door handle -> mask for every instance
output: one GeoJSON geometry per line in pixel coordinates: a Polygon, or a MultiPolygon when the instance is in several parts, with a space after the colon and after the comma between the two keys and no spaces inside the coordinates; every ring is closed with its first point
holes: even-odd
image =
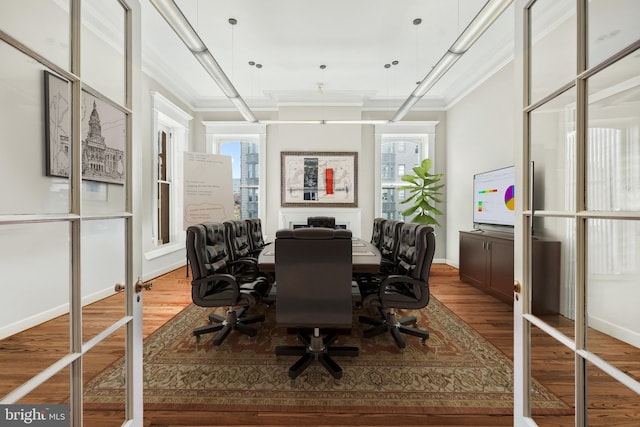
{"type": "MultiPolygon", "coordinates": [[[[135,285],[135,291],[136,293],[140,293],[143,289],[150,291],[151,290],[153,285],[152,282],[143,283],[142,281],[138,280],[135,285]]],[[[115,292],[121,292],[125,290],[126,288],[125,284],[120,283],[116,283],[115,288],[114,287],[115,292]]]]}
{"type": "Polygon", "coordinates": [[[514,296],[517,302],[519,299],[519,294],[520,294],[522,289],[519,281],[515,280],[513,290],[514,288],[514,296]]]}
{"type": "Polygon", "coordinates": [[[150,291],[153,285],[152,282],[143,283],[142,281],[138,280],[135,285],[135,292],[138,293],[139,293],[144,289],[148,291],[150,291]]]}

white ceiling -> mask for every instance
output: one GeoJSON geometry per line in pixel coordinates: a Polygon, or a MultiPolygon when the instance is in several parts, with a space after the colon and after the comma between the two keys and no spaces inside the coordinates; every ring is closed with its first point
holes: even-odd
{"type": "MultiPolygon", "coordinates": [[[[484,5],[485,0],[174,0],[249,106],[254,109],[291,105],[359,105],[366,109],[396,109],[409,95],[484,5]],[[261,69],[249,65],[249,60],[263,65],[261,69]],[[414,18],[423,19],[420,25],[413,25],[414,18]],[[231,25],[228,18],[236,18],[237,25],[231,25]],[[398,65],[385,66],[397,60],[398,65]]],[[[231,107],[230,103],[148,0],[143,0],[143,70],[196,110],[231,107]]],[[[513,5],[498,20],[428,93],[415,108],[445,108],[511,59],[513,52],[513,5]]]]}

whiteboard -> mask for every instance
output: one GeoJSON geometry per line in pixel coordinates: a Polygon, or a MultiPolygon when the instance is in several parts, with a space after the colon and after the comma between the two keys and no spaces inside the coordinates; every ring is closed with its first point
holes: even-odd
{"type": "Polygon", "coordinates": [[[233,207],[233,189],[231,157],[226,156],[192,152],[185,152],[184,157],[184,173],[183,204],[184,208],[183,225],[184,230],[193,225],[206,222],[222,222],[233,219],[234,212],[233,207]]]}

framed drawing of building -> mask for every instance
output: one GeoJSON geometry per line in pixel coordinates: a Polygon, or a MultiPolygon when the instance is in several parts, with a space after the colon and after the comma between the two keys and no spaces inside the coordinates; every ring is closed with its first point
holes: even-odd
{"type": "Polygon", "coordinates": [[[281,152],[281,207],[357,207],[357,152],[281,152]]]}
{"type": "MultiPolygon", "coordinates": [[[[125,181],[126,166],[126,113],[87,91],[82,90],[81,118],[82,179],[123,185],[125,181]]],[[[71,83],[56,75],[44,70],[45,119],[46,176],[69,177],[72,145],[71,134],[71,83]]]]}
{"type": "Polygon", "coordinates": [[[70,164],[71,120],[70,85],[68,81],[61,78],[47,71],[44,71],[44,84],[45,106],[44,110],[45,132],[46,172],[46,176],[68,177],[70,164]]]}
{"type": "Polygon", "coordinates": [[[82,137],[82,179],[87,180],[119,184],[123,185],[125,181],[126,166],[126,116],[124,112],[103,100],[83,90],[82,95],[81,133],[82,137]]]}

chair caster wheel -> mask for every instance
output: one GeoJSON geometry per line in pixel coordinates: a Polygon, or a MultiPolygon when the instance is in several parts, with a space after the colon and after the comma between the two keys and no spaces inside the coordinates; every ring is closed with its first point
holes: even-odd
{"type": "Polygon", "coordinates": [[[334,384],[337,385],[341,385],[341,379],[334,379],[334,384]]]}
{"type": "Polygon", "coordinates": [[[427,340],[428,339],[425,338],[421,339],[421,344],[422,346],[426,346],[426,342],[427,340]]]}
{"type": "Polygon", "coordinates": [[[201,336],[199,335],[195,335],[195,340],[198,344],[200,342],[201,338],[201,336]]]}

